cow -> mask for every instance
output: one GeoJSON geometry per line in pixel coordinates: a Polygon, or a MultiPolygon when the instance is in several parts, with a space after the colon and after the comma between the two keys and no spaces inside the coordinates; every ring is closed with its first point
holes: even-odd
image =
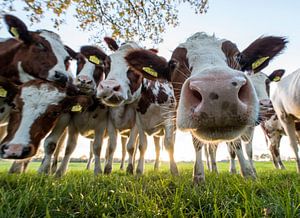
{"type": "Polygon", "coordinates": [[[61,164],[55,173],[58,178],[64,175],[67,169],[70,158],[76,146],[78,135],[80,134],[88,138],[93,141],[93,152],[95,159],[95,167],[94,172],[96,175],[102,172],[100,161],[100,156],[103,139],[107,128],[108,108],[103,105],[95,98],[96,88],[104,76],[103,69],[104,71],[104,60],[106,59],[106,55],[100,48],[93,46],[82,46],[79,53],[72,51],[68,47],[69,52],[73,58],[77,60],[77,66],[75,84],[83,94],[92,98],[92,104],[86,109],[88,110],[78,113],[69,113],[60,118],[58,123],[51,134],[46,138],[44,146],[45,154],[44,162],[38,172],[48,173],[51,161],[51,157],[54,151],[58,139],[65,129],[68,127],[68,138],[65,153],[61,164]]]}
{"type": "MultiPolygon", "coordinates": [[[[26,25],[18,18],[12,15],[4,15],[4,20],[8,27],[9,31],[14,38],[4,39],[0,39],[0,76],[10,79],[11,83],[20,84],[36,78],[54,81],[64,84],[68,81],[70,75],[68,72],[70,56],[65,49],[59,36],[53,32],[45,30],[29,31],[26,25]]],[[[5,134],[7,119],[11,109],[10,102],[6,100],[5,102],[0,102],[1,111],[0,120],[2,132],[5,134]]],[[[10,170],[11,173],[24,171],[28,163],[26,162],[25,166],[18,166],[22,165],[22,161],[18,161],[19,164],[14,163],[10,170]]]]}
{"type": "MultiPolygon", "coordinates": [[[[144,170],[144,156],[147,146],[146,134],[154,136],[157,145],[160,137],[164,137],[164,146],[169,153],[170,161],[170,170],[172,174],[177,175],[178,171],[174,158],[174,150],[175,128],[174,118],[175,108],[175,100],[173,88],[166,80],[152,82],[144,80],[143,76],[133,71],[126,62],[125,57],[128,52],[141,47],[134,42],[128,42],[123,44],[119,47],[115,41],[111,38],[106,37],[105,40],[109,48],[116,51],[107,57],[105,68],[107,76],[105,80],[101,81],[97,89],[97,97],[101,99],[102,103],[110,107],[110,112],[108,127],[109,140],[108,153],[105,169],[105,173],[110,173],[112,169],[112,162],[113,156],[116,146],[117,131],[131,130],[129,140],[127,144],[127,149],[129,156],[128,161],[127,172],[132,174],[134,169],[134,158],[136,137],[139,135],[139,146],[140,156],[136,170],[136,174],[143,174],[144,170]]],[[[149,50],[149,52],[155,53],[155,50],[149,50]]]]}
{"type": "MultiPolygon", "coordinates": [[[[265,124],[273,113],[271,100],[269,99],[270,93],[270,82],[278,82],[284,74],[286,70],[280,69],[274,71],[268,76],[262,72],[250,73],[249,77],[253,84],[260,104],[259,119],[260,124],[263,129],[265,124]]],[[[252,154],[252,144],[254,129],[254,127],[248,127],[248,130],[240,138],[244,145],[246,149],[246,153],[251,166],[255,170],[253,163],[252,154]]],[[[217,172],[216,159],[216,153],[217,145],[210,144],[205,146],[205,151],[207,162],[208,169],[214,172],[217,172]]],[[[230,169],[229,171],[234,174],[238,171],[236,171],[235,160],[236,154],[234,150],[230,144],[227,144],[228,149],[230,156],[230,169]]]]}
{"type": "MultiPolygon", "coordinates": [[[[16,96],[14,98],[12,105],[13,108],[10,115],[7,130],[7,134],[1,142],[0,149],[0,158],[7,159],[14,159],[23,160],[33,157],[36,153],[41,141],[51,129],[54,125],[61,113],[66,113],[80,106],[84,111],[91,103],[91,99],[84,96],[78,95],[77,89],[70,84],[66,86],[53,82],[41,80],[32,80],[23,84],[18,88],[16,96]]],[[[8,90],[8,92],[12,92],[16,90],[8,90]]]]}
{"type": "Polygon", "coordinates": [[[6,14],[4,16],[4,20],[8,27],[9,31],[14,38],[10,38],[4,41],[0,42],[0,76],[10,79],[13,83],[20,84],[36,78],[65,83],[68,81],[68,71],[70,57],[65,48],[59,36],[55,33],[47,30],[29,31],[26,25],[21,20],[14,16],[6,14]]]}
{"type": "Polygon", "coordinates": [[[283,78],[278,84],[271,98],[275,111],[277,115],[279,122],[289,139],[290,144],[292,148],[296,158],[297,172],[300,173],[300,161],[298,151],[298,144],[299,132],[297,132],[296,125],[299,121],[300,115],[299,111],[300,105],[300,101],[298,93],[300,85],[299,83],[300,69],[299,69],[283,78]]]}
{"type": "MultiPolygon", "coordinates": [[[[258,114],[258,100],[252,83],[248,76],[243,73],[243,71],[253,71],[258,72],[268,65],[269,61],[284,49],[287,42],[286,38],[282,37],[268,36],[259,38],[249,45],[244,51],[240,52],[235,44],[227,40],[222,40],[202,32],[199,32],[194,34],[176,48],[173,53],[169,62],[151,52],[144,50],[138,50],[129,52],[125,58],[132,69],[150,79],[168,78],[173,84],[178,103],[176,123],[180,130],[191,132],[196,154],[196,159],[194,168],[193,181],[197,184],[205,179],[201,153],[203,144],[210,143],[219,143],[225,141],[233,141],[240,137],[249,126],[254,126],[257,120],[258,114]],[[148,68],[152,69],[150,72],[148,68]]],[[[240,143],[236,143],[235,147],[240,163],[244,177],[255,177],[250,164],[246,162],[242,152],[240,143]]]]}

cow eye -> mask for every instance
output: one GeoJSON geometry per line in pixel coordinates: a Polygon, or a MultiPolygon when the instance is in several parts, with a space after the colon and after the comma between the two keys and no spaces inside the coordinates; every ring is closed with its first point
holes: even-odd
{"type": "Polygon", "coordinates": [[[50,116],[53,117],[57,117],[60,113],[58,111],[54,111],[50,113],[50,116]]]}
{"type": "Polygon", "coordinates": [[[42,50],[46,50],[46,48],[43,44],[38,42],[38,43],[35,44],[38,49],[42,50]]]}

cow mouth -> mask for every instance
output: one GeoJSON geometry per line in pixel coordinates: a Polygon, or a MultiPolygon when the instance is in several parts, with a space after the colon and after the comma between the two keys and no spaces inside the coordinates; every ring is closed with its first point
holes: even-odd
{"type": "Polygon", "coordinates": [[[240,136],[244,131],[246,127],[244,125],[240,126],[228,126],[222,127],[206,128],[204,127],[200,128],[192,129],[191,132],[195,137],[201,141],[209,143],[218,143],[226,141],[230,141],[234,140],[240,136]]]}
{"type": "Polygon", "coordinates": [[[77,86],[82,93],[89,95],[94,95],[96,92],[95,88],[93,87],[88,86],[84,85],[77,85],[77,86]]]}
{"type": "Polygon", "coordinates": [[[119,106],[123,104],[124,100],[122,97],[114,95],[111,95],[111,96],[104,98],[101,99],[102,103],[108,106],[115,107],[119,106]]]}

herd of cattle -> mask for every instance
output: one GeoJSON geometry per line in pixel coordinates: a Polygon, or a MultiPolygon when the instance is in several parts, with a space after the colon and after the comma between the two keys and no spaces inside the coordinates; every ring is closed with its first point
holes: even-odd
{"type": "Polygon", "coordinates": [[[134,173],[136,147],[140,154],[136,169],[136,174],[142,174],[144,170],[144,157],[147,147],[147,135],[153,136],[156,148],[156,157],[155,168],[159,167],[160,138],[170,157],[170,170],[173,175],[179,175],[174,155],[175,129],[191,132],[196,155],[193,177],[195,184],[204,180],[204,169],[201,150],[205,150],[210,170],[217,171],[216,160],[216,150],[219,142],[227,142],[230,158],[230,172],[236,173],[234,157],[237,155],[243,177],[257,177],[252,158],[252,141],[254,129],[257,125],[261,125],[269,144],[274,164],[277,168],[284,168],[279,151],[279,144],[283,133],[288,136],[296,157],[298,173],[300,169],[297,143],[300,129],[297,120],[300,116],[300,70],[282,78],[285,70],[277,70],[268,76],[261,72],[275,56],[281,53],[286,46],[287,40],[283,37],[270,36],[258,38],[241,52],[233,42],[202,33],[195,33],[173,51],[170,61],[158,56],[156,50],[143,48],[134,42],[126,42],[120,46],[111,38],[103,38],[113,53],[109,55],[96,46],[82,46],[78,53],[62,43],[58,35],[47,30],[29,31],[26,25],[15,16],[5,14],[4,19],[13,38],[0,40],[0,123],[1,133],[0,158],[5,159],[16,159],[9,171],[14,172],[24,171],[31,157],[36,154],[40,143],[44,137],[44,159],[39,169],[40,173],[54,173],[60,177],[66,172],[71,155],[75,148],[79,134],[91,139],[91,148],[95,161],[94,174],[102,173],[100,157],[103,140],[107,137],[108,143],[105,158],[104,173],[111,173],[114,153],[117,145],[117,138],[120,133],[123,151],[121,168],[123,168],[126,149],[129,154],[127,172],[134,173]],[[65,154],[59,167],[56,171],[58,153],[66,135],[67,139],[65,154]],[[77,60],[76,79],[69,71],[70,60],[77,60]],[[269,88],[272,81],[279,83],[270,101],[269,88]],[[242,149],[242,141],[249,157],[245,159],[242,149]]]}

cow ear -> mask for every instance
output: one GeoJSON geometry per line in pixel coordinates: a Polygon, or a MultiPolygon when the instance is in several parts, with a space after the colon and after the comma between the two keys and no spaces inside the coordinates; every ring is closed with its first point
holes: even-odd
{"type": "Polygon", "coordinates": [[[16,38],[23,41],[24,43],[29,44],[32,42],[32,39],[26,25],[18,18],[12,15],[5,14],[4,19],[9,29],[10,34],[16,38]]]}
{"type": "Polygon", "coordinates": [[[76,59],[78,54],[78,53],[73,50],[73,49],[66,45],[64,45],[65,50],[67,51],[71,58],[72,57],[74,59],[76,59]]]}
{"type": "Polygon", "coordinates": [[[5,101],[9,103],[13,101],[14,98],[19,91],[19,87],[5,78],[1,76],[0,77],[0,99],[4,99],[5,101]]]}
{"type": "Polygon", "coordinates": [[[140,49],[136,50],[134,50],[129,52],[125,57],[126,60],[129,66],[133,68],[136,71],[140,73],[146,78],[152,80],[163,79],[170,80],[170,72],[169,68],[168,63],[165,59],[157,55],[153,52],[148,50],[140,49]]]}
{"type": "Polygon", "coordinates": [[[268,76],[270,80],[271,81],[276,82],[280,81],[285,72],[285,70],[283,69],[279,69],[274,71],[268,76]]]}
{"type": "Polygon", "coordinates": [[[268,66],[269,62],[285,48],[287,43],[288,43],[287,39],[284,37],[279,37],[270,36],[266,37],[261,37],[256,40],[248,46],[245,50],[240,53],[239,57],[239,61],[241,68],[242,71],[252,71],[255,73],[260,71],[267,66],[268,66]]]}
{"type": "Polygon", "coordinates": [[[115,51],[119,49],[119,47],[115,40],[110,37],[104,37],[104,41],[105,41],[109,48],[110,49],[113,51],[115,51]]]}

